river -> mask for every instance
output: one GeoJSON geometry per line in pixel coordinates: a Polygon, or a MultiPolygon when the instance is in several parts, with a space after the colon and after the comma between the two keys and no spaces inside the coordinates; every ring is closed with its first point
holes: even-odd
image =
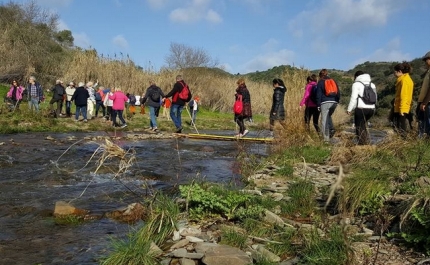
{"type": "Polygon", "coordinates": [[[194,140],[190,139],[125,140],[120,131],[112,141],[125,150],[132,151],[135,158],[133,165],[120,175],[115,175],[118,170],[118,158],[108,159],[95,173],[101,153],[100,151],[91,159],[94,153],[105,142],[101,138],[109,135],[105,132],[86,133],[35,133],[0,135],[0,252],[1,256],[0,264],[99,264],[100,257],[108,255],[111,237],[124,236],[132,227],[105,217],[77,225],[62,225],[56,224],[53,214],[55,202],[62,200],[70,202],[78,208],[88,210],[91,214],[101,216],[105,213],[138,201],[157,190],[168,190],[196,179],[242,186],[236,158],[240,150],[259,156],[267,156],[269,145],[253,143],[239,143],[235,141],[194,140]]]}

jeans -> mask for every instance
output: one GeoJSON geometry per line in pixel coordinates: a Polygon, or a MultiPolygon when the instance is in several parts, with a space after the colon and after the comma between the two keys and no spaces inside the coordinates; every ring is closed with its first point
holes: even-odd
{"type": "Polygon", "coordinates": [[[103,117],[106,116],[106,107],[104,106],[102,101],[96,101],[96,108],[95,115],[97,118],[100,107],[101,109],[102,107],[103,117]]]}
{"type": "Polygon", "coordinates": [[[76,120],[79,120],[79,117],[82,112],[82,115],[85,121],[86,119],[87,121],[87,105],[79,106],[77,104],[76,108],[75,117],[76,120]]]}
{"type": "Polygon", "coordinates": [[[33,106],[35,110],[37,113],[39,110],[39,98],[37,97],[31,97],[30,101],[28,102],[29,106],[29,109],[32,110],[33,110],[33,106]]]}
{"type": "Polygon", "coordinates": [[[194,110],[193,107],[190,107],[191,118],[191,120],[192,118],[191,125],[195,125],[196,120],[197,110],[194,110]]]}
{"type": "Polygon", "coordinates": [[[157,123],[156,119],[157,107],[149,106],[150,122],[150,127],[153,128],[157,128],[157,123]]]}
{"type": "Polygon", "coordinates": [[[117,116],[118,116],[122,124],[122,125],[126,124],[126,123],[123,117],[123,110],[111,110],[113,111],[113,115],[112,122],[113,126],[116,126],[117,125],[116,120],[117,116]]]}
{"type": "Polygon", "coordinates": [[[71,116],[71,101],[66,101],[66,114],[67,116],[71,116]]]}
{"type": "Polygon", "coordinates": [[[182,123],[181,119],[182,111],[184,107],[185,106],[174,104],[172,104],[170,110],[170,117],[171,117],[173,122],[177,129],[181,129],[182,127],[182,123]]]}
{"type": "Polygon", "coordinates": [[[321,104],[321,115],[322,131],[323,137],[325,142],[328,142],[333,134],[334,130],[333,122],[332,121],[332,117],[331,117],[335,110],[337,106],[337,102],[329,102],[321,104]]]}

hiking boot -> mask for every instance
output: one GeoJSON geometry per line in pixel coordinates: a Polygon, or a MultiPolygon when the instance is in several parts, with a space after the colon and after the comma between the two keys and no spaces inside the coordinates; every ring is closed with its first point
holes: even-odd
{"type": "Polygon", "coordinates": [[[83,120],[85,123],[89,121],[86,119],[83,120]]]}
{"type": "Polygon", "coordinates": [[[127,127],[127,124],[124,124],[120,127],[123,128],[127,127]]]}
{"type": "Polygon", "coordinates": [[[242,135],[242,137],[243,137],[249,133],[249,131],[247,130],[245,130],[242,135]]]}
{"type": "Polygon", "coordinates": [[[177,133],[182,133],[182,129],[184,128],[180,127],[179,127],[176,132],[177,133]]]}

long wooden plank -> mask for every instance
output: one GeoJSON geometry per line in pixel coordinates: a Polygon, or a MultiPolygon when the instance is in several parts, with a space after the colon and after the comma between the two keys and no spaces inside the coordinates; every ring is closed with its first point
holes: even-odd
{"type": "Polygon", "coordinates": [[[234,141],[244,141],[265,142],[271,142],[275,139],[271,138],[266,138],[246,137],[240,137],[240,138],[233,136],[218,135],[204,134],[175,134],[175,135],[192,139],[202,139],[213,140],[234,141]]]}

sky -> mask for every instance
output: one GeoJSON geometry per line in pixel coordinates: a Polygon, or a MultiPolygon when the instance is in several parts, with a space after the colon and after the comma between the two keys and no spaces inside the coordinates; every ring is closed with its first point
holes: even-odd
{"type": "MultiPolygon", "coordinates": [[[[407,61],[421,57],[430,50],[430,0],[425,0],[34,0],[40,7],[59,15],[58,30],[68,29],[72,32],[75,45],[85,49],[94,48],[101,55],[112,58],[127,56],[137,64],[145,69],[156,71],[167,65],[166,58],[170,53],[170,44],[176,43],[203,50],[219,63],[219,67],[233,74],[263,71],[282,65],[291,65],[311,70],[326,69],[350,70],[358,64],[368,61],[377,62],[407,61]]],[[[28,3],[28,0],[11,0],[16,3],[28,3]]]]}

